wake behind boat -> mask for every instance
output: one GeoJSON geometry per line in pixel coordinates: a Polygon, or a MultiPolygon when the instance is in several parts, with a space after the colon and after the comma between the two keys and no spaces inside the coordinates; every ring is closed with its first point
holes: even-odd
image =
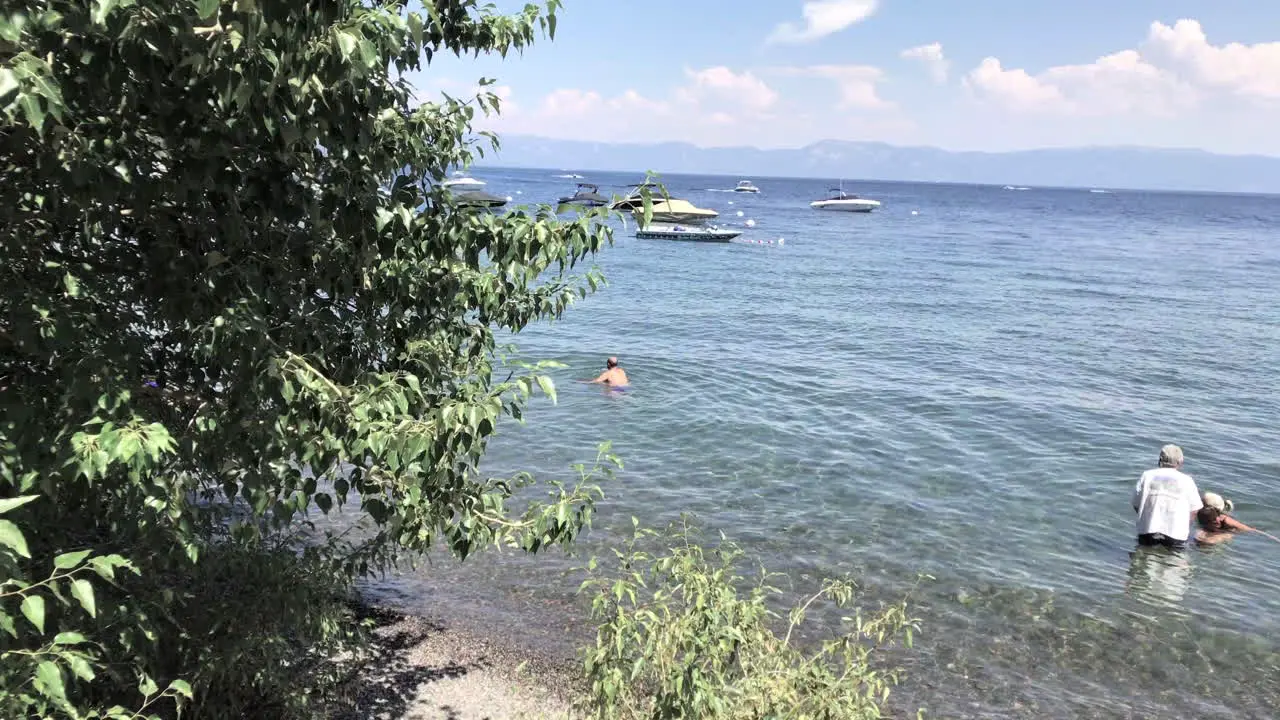
{"type": "Polygon", "coordinates": [[[880,201],[863,198],[846,193],[840,188],[829,189],[829,195],[824,199],[814,201],[810,203],[810,207],[815,209],[850,212],[869,212],[881,206],[880,201]]]}
{"type": "Polygon", "coordinates": [[[708,227],[692,227],[678,224],[658,223],[652,223],[648,226],[637,228],[635,237],[643,239],[659,239],[681,241],[727,243],[740,235],[741,231],[729,229],[722,229],[714,226],[708,227]]]}

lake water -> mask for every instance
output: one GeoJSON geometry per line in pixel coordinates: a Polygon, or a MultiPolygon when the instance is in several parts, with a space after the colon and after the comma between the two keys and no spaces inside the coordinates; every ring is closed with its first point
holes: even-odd
{"type": "MultiPolygon", "coordinates": [[[[914,593],[924,632],[915,650],[898,657],[910,674],[892,703],[900,711],[924,706],[932,717],[1043,718],[1272,717],[1280,706],[1280,543],[1244,536],[1208,552],[1134,553],[1131,488],[1165,442],[1181,443],[1198,484],[1235,499],[1237,518],[1280,535],[1280,307],[1280,198],[851,182],[845,189],[885,203],[872,215],[821,213],[807,207],[831,181],[754,178],[761,195],[709,191],[732,187],[738,178],[667,176],[671,194],[720,211],[725,225],[755,221],[740,244],[716,245],[639,240],[625,230],[598,260],[611,285],[554,323],[531,328],[514,339],[527,357],[560,360],[559,403],[534,402],[527,426],[505,425],[485,461],[494,474],[526,469],[547,477],[568,477],[571,463],[593,460],[597,443],[609,439],[625,461],[581,553],[601,552],[629,530],[631,515],[657,528],[687,511],[805,589],[825,575],[856,573],[870,601],[898,596],[929,575],[914,593]],[[635,387],[621,396],[572,381],[599,373],[607,355],[619,356],[635,387]]],[[[458,566],[443,558],[369,588],[377,597],[415,609],[516,626],[520,639],[564,650],[585,636],[581,605],[564,573],[583,560],[554,553],[533,559],[485,555],[458,566]]],[[[486,170],[487,189],[526,202],[549,202],[574,188],[554,171],[486,170]]],[[[642,176],[595,173],[589,177],[613,194],[642,176]]]]}

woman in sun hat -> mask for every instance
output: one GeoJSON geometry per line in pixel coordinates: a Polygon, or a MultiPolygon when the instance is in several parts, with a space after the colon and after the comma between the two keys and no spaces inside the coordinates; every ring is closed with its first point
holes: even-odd
{"type": "Polygon", "coordinates": [[[1255,532],[1255,529],[1229,516],[1234,504],[1217,493],[1205,492],[1202,496],[1203,507],[1197,512],[1196,517],[1199,528],[1196,534],[1196,540],[1201,544],[1215,544],[1229,539],[1237,532],[1255,532]]]}

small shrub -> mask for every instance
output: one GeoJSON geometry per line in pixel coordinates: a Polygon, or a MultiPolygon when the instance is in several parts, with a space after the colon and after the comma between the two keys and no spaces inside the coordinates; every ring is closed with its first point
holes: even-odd
{"type": "Polygon", "coordinates": [[[590,691],[580,704],[588,715],[603,719],[662,718],[803,718],[860,719],[881,718],[882,707],[901,673],[875,667],[874,654],[901,639],[909,647],[919,622],[908,614],[906,600],[867,613],[856,609],[839,634],[811,648],[800,647],[792,637],[817,602],[850,608],[855,596],[851,581],[826,580],[819,591],[794,607],[785,619],[770,609],[771,600],[782,592],[770,584],[775,576],[762,570],[753,581],[739,573],[744,552],[727,540],[709,548],[698,544],[698,534],[685,526],[671,536],[664,550],[651,553],[640,548],[660,536],[638,527],[632,540],[615,552],[616,567],[607,574],[592,560],[583,590],[594,594],[591,613],[599,623],[595,645],[586,649],[583,659],[590,691]]]}

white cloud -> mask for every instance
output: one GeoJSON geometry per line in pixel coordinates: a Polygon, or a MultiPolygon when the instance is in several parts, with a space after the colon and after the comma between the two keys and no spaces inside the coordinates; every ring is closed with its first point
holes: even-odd
{"type": "Polygon", "coordinates": [[[858,65],[820,65],[804,67],[765,67],[750,71],[721,66],[685,70],[683,79],[661,94],[642,93],[633,88],[609,95],[592,89],[559,88],[536,100],[522,99],[522,109],[477,123],[477,129],[607,142],[626,141],[642,142],[679,140],[710,146],[741,144],[787,146],[833,136],[843,137],[901,139],[913,124],[893,111],[896,107],[877,94],[885,73],[878,68],[858,65]],[[816,80],[811,87],[791,85],[788,97],[783,97],[774,86],[784,87],[782,77],[816,80]]]}
{"type": "Polygon", "coordinates": [[[950,62],[944,57],[942,45],[937,42],[932,43],[907,49],[901,52],[900,56],[905,59],[916,61],[923,64],[930,76],[939,84],[946,82],[949,74],[950,62]]]}
{"type": "Polygon", "coordinates": [[[833,81],[837,87],[840,99],[838,105],[840,109],[882,110],[893,108],[894,104],[878,97],[878,85],[884,80],[884,72],[878,67],[862,65],[816,65],[818,66],[776,68],[774,72],[784,75],[817,77],[833,81]]]}
{"type": "Polygon", "coordinates": [[[1211,45],[1200,23],[1190,18],[1177,21],[1172,27],[1156,22],[1151,25],[1147,41],[1142,47],[1142,54],[1175,72],[1189,82],[1205,87],[1223,90],[1242,96],[1260,99],[1280,99],[1280,41],[1247,45],[1233,42],[1222,46],[1211,45]]]}
{"type": "Polygon", "coordinates": [[[1280,100],[1280,42],[1211,46],[1199,22],[1181,19],[1171,27],[1157,21],[1151,25],[1147,38],[1137,49],[1127,49],[1098,58],[1090,64],[1054,66],[1034,75],[1020,68],[1005,69],[997,58],[989,57],[965,76],[964,85],[978,98],[1013,111],[1085,115],[1112,115],[1141,114],[1169,116],[1195,107],[1219,92],[1253,100],[1280,100]]]}
{"type": "Polygon", "coordinates": [[[1066,99],[1058,88],[1032,76],[1023,69],[1004,69],[999,59],[988,56],[964,78],[964,85],[981,98],[1018,111],[1054,110],[1065,109],[1067,105],[1066,99]]]}
{"type": "Polygon", "coordinates": [[[707,100],[720,103],[737,105],[751,110],[760,111],[766,110],[775,104],[779,94],[749,71],[738,74],[723,65],[698,71],[686,70],[686,75],[690,81],[689,85],[677,91],[679,98],[696,104],[707,100]]]}
{"type": "Polygon", "coordinates": [[[584,91],[576,89],[558,89],[544,97],[539,108],[540,114],[549,117],[578,117],[594,111],[604,103],[603,97],[595,91],[584,91]]]}
{"type": "Polygon", "coordinates": [[[802,4],[803,24],[788,22],[778,25],[767,39],[768,43],[806,43],[836,33],[868,18],[878,9],[878,0],[812,0],[802,4]]]}

